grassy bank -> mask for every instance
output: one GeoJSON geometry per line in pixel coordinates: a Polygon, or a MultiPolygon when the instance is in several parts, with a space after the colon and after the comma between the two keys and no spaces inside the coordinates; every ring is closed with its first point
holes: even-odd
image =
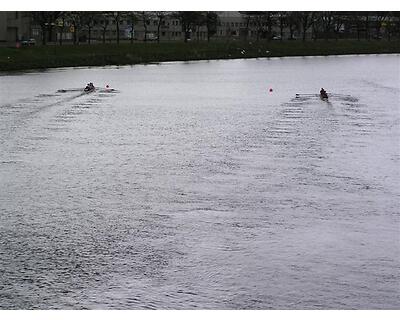
{"type": "Polygon", "coordinates": [[[400,41],[362,41],[350,40],[310,41],[304,42],[298,41],[244,42],[235,41],[225,42],[192,42],[157,43],[113,44],[79,45],[75,46],[71,45],[58,46],[58,45],[17,48],[0,48],[0,71],[7,71],[57,67],[84,66],[122,65],[168,61],[178,61],[212,59],[249,58],[262,57],[299,56],[322,55],[400,53],[400,41]]]}

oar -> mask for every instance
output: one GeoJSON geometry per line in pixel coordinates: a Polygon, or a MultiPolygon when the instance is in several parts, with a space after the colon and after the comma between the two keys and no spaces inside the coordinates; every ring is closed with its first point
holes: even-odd
{"type": "MultiPolygon", "coordinates": [[[[344,94],[327,93],[328,96],[345,97],[349,97],[353,98],[351,97],[353,96],[344,94]]],[[[311,97],[318,96],[320,95],[316,94],[306,94],[296,93],[296,97],[305,96],[303,97],[313,96],[311,97]]]]}
{"type": "Polygon", "coordinates": [[[300,96],[306,97],[310,97],[319,96],[316,94],[302,94],[296,93],[296,97],[302,97],[300,96]]]}
{"type": "Polygon", "coordinates": [[[353,97],[351,95],[343,94],[328,93],[328,95],[332,96],[343,97],[353,97]]]}
{"type": "Polygon", "coordinates": [[[82,88],[74,88],[70,89],[60,89],[56,91],[59,92],[63,92],[61,93],[70,92],[77,92],[82,90],[82,88]]]}

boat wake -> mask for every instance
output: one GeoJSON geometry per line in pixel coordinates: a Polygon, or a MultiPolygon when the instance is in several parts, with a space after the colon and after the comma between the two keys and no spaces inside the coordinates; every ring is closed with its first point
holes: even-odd
{"type": "MultiPolygon", "coordinates": [[[[360,100],[359,99],[353,96],[345,94],[332,93],[328,93],[328,99],[325,100],[328,101],[348,102],[357,102],[360,100]]],[[[296,101],[306,101],[318,99],[321,99],[319,94],[305,94],[297,93],[294,99],[291,100],[296,101]]]]}
{"type": "Polygon", "coordinates": [[[69,89],[61,89],[57,90],[57,93],[62,93],[79,92],[90,93],[94,92],[107,93],[116,93],[120,92],[119,90],[111,88],[96,88],[93,90],[86,92],[81,88],[71,88],[69,89]]]}
{"type": "Polygon", "coordinates": [[[28,131],[27,127],[41,126],[49,121],[54,117],[59,120],[66,120],[66,114],[73,117],[87,110],[103,104],[103,99],[112,98],[118,91],[114,89],[100,89],[87,93],[81,88],[72,88],[70,89],[60,89],[53,93],[40,93],[33,97],[19,99],[12,103],[0,105],[0,117],[6,119],[0,129],[4,129],[5,134],[0,141],[0,145],[5,143],[13,137],[19,129],[23,128],[28,131]]]}

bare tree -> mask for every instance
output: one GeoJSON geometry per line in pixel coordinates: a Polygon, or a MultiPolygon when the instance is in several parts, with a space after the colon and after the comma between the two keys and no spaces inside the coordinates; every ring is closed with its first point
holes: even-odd
{"type": "Polygon", "coordinates": [[[272,28],[275,23],[275,20],[273,12],[267,11],[245,11],[240,13],[244,16],[246,23],[246,39],[249,33],[249,26],[254,26],[256,30],[256,36],[257,42],[261,38],[266,38],[270,40],[272,36],[272,28]]]}
{"type": "Polygon", "coordinates": [[[302,32],[302,40],[305,41],[306,41],[306,34],[308,29],[313,26],[314,22],[314,12],[300,12],[299,16],[302,32]]]}
{"type": "Polygon", "coordinates": [[[387,12],[387,16],[385,20],[382,24],[383,25],[385,29],[385,33],[389,41],[390,41],[397,36],[397,39],[400,39],[400,12],[397,11],[387,12]]]}
{"type": "Polygon", "coordinates": [[[356,24],[357,32],[357,40],[360,41],[361,39],[360,35],[362,30],[362,24],[361,15],[358,13],[354,13],[354,15],[352,17],[353,22],[356,24]]]}
{"type": "Polygon", "coordinates": [[[166,11],[157,11],[153,14],[156,18],[157,16],[157,40],[158,44],[160,41],[161,31],[160,33],[161,28],[165,23],[166,19],[171,15],[171,13],[166,11]]]}
{"type": "Polygon", "coordinates": [[[109,25],[109,20],[111,13],[107,12],[101,12],[103,13],[99,13],[97,18],[99,19],[99,23],[101,27],[102,31],[102,40],[103,44],[105,43],[106,33],[107,29],[109,25]]]}
{"type": "Polygon", "coordinates": [[[342,12],[333,12],[332,16],[333,20],[333,27],[336,40],[338,40],[340,31],[344,25],[346,18],[345,14],[342,12]]]}
{"type": "Polygon", "coordinates": [[[67,14],[66,12],[62,12],[58,18],[57,23],[57,25],[59,33],[59,45],[62,46],[63,42],[63,37],[65,29],[66,24],[67,14]]]}
{"type": "Polygon", "coordinates": [[[32,12],[32,23],[37,25],[41,28],[42,45],[46,45],[46,39],[47,41],[46,34],[46,26],[48,19],[48,13],[46,12],[32,12]]]}
{"type": "Polygon", "coordinates": [[[211,37],[217,33],[217,27],[219,22],[219,18],[216,12],[212,11],[207,11],[206,14],[206,19],[207,37],[207,41],[209,42],[211,37]]]}
{"type": "Polygon", "coordinates": [[[284,36],[283,35],[284,28],[286,27],[287,23],[287,12],[283,11],[281,11],[277,13],[277,18],[279,25],[280,35],[280,39],[282,40],[284,36]]]}
{"type": "Polygon", "coordinates": [[[187,42],[189,38],[190,40],[191,34],[192,32],[195,27],[200,15],[201,15],[201,12],[191,11],[178,11],[180,12],[175,12],[172,16],[180,21],[184,35],[184,42],[187,42]]]}
{"type": "Polygon", "coordinates": [[[112,16],[116,26],[116,41],[118,45],[120,42],[120,27],[121,21],[123,17],[123,12],[119,11],[116,11],[112,13],[112,16]]]}
{"type": "Polygon", "coordinates": [[[388,16],[385,22],[385,33],[387,37],[388,41],[391,41],[393,32],[394,32],[395,28],[395,23],[394,21],[395,17],[393,13],[394,12],[390,12],[389,11],[388,16]]]}
{"type": "Polygon", "coordinates": [[[318,28],[321,20],[321,16],[320,13],[316,12],[312,12],[311,33],[311,38],[315,41],[317,40],[318,36],[318,28]]]}
{"type": "Polygon", "coordinates": [[[247,40],[249,34],[251,19],[251,13],[247,11],[239,11],[240,14],[244,17],[245,21],[245,40],[247,40]]]}
{"type": "Polygon", "coordinates": [[[133,43],[134,35],[134,27],[137,22],[138,22],[138,18],[136,13],[132,11],[126,13],[126,18],[127,16],[130,26],[130,41],[131,45],[133,43]]]}
{"type": "Polygon", "coordinates": [[[254,25],[256,28],[256,38],[257,42],[261,37],[263,37],[267,31],[267,27],[266,26],[269,13],[262,11],[249,11],[245,13],[249,18],[249,25],[254,25]]]}
{"type": "Polygon", "coordinates": [[[300,18],[300,13],[295,11],[293,12],[288,12],[287,15],[287,25],[289,29],[289,33],[290,33],[289,39],[293,40],[294,38],[294,33],[299,30],[300,18]]]}
{"type": "Polygon", "coordinates": [[[73,38],[73,43],[75,44],[79,44],[79,32],[81,25],[81,14],[78,12],[70,12],[68,15],[68,19],[72,28],[73,38]]]}
{"type": "Polygon", "coordinates": [[[198,42],[199,40],[200,34],[200,30],[201,26],[206,26],[207,22],[206,12],[200,12],[200,13],[195,20],[194,25],[196,33],[196,38],[198,42]]]}
{"type": "Polygon", "coordinates": [[[396,11],[397,12],[392,12],[393,20],[393,32],[396,36],[397,33],[397,39],[400,39],[400,12],[396,11]]]}
{"type": "Polygon", "coordinates": [[[153,18],[153,13],[148,11],[142,11],[138,14],[139,16],[139,20],[143,23],[144,33],[144,39],[143,37],[144,42],[147,42],[147,37],[148,31],[147,33],[148,27],[148,26],[150,23],[152,16],[153,18]]]}
{"type": "Polygon", "coordinates": [[[31,15],[33,24],[37,24],[41,28],[42,40],[42,45],[46,45],[47,40],[51,42],[52,30],[53,28],[57,19],[61,14],[61,12],[53,11],[35,11],[31,13],[31,15]]]}
{"type": "Polygon", "coordinates": [[[272,36],[272,29],[275,24],[276,20],[274,17],[274,16],[273,12],[268,11],[265,16],[266,22],[266,34],[268,41],[271,40],[272,36]]]}
{"type": "Polygon", "coordinates": [[[257,41],[259,40],[262,35],[264,30],[263,25],[263,24],[265,17],[265,13],[261,11],[257,11],[259,12],[253,12],[252,17],[253,22],[254,22],[256,27],[257,41]]]}
{"type": "Polygon", "coordinates": [[[369,19],[370,13],[367,11],[364,16],[365,20],[365,36],[367,40],[370,40],[369,23],[369,19]]]}
{"type": "Polygon", "coordinates": [[[325,40],[328,40],[331,30],[333,26],[333,20],[334,22],[333,16],[333,12],[327,11],[326,12],[322,12],[321,17],[321,21],[323,29],[324,36],[325,40]]]}
{"type": "Polygon", "coordinates": [[[94,24],[96,17],[96,13],[94,12],[87,11],[81,13],[81,21],[83,26],[85,26],[88,32],[88,42],[90,45],[91,41],[91,31],[94,25],[94,24]]]}
{"type": "Polygon", "coordinates": [[[381,35],[381,31],[382,25],[387,18],[389,14],[388,12],[377,12],[375,13],[376,21],[375,30],[377,39],[380,39],[381,35]]]}

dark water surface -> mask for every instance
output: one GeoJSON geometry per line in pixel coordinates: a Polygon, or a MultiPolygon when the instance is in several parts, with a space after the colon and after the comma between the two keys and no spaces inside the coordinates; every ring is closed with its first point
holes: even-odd
{"type": "Polygon", "coordinates": [[[400,155],[400,82],[399,55],[295,58],[178,63],[127,67],[59,69],[0,77],[0,309],[144,309],[396,309],[400,307],[399,165],[400,155]],[[79,91],[56,92],[60,89],[78,88],[90,81],[103,88],[107,83],[120,92],[83,94],[79,91]],[[339,95],[325,102],[316,97],[295,98],[295,93],[317,93],[321,86],[339,95]]]}

